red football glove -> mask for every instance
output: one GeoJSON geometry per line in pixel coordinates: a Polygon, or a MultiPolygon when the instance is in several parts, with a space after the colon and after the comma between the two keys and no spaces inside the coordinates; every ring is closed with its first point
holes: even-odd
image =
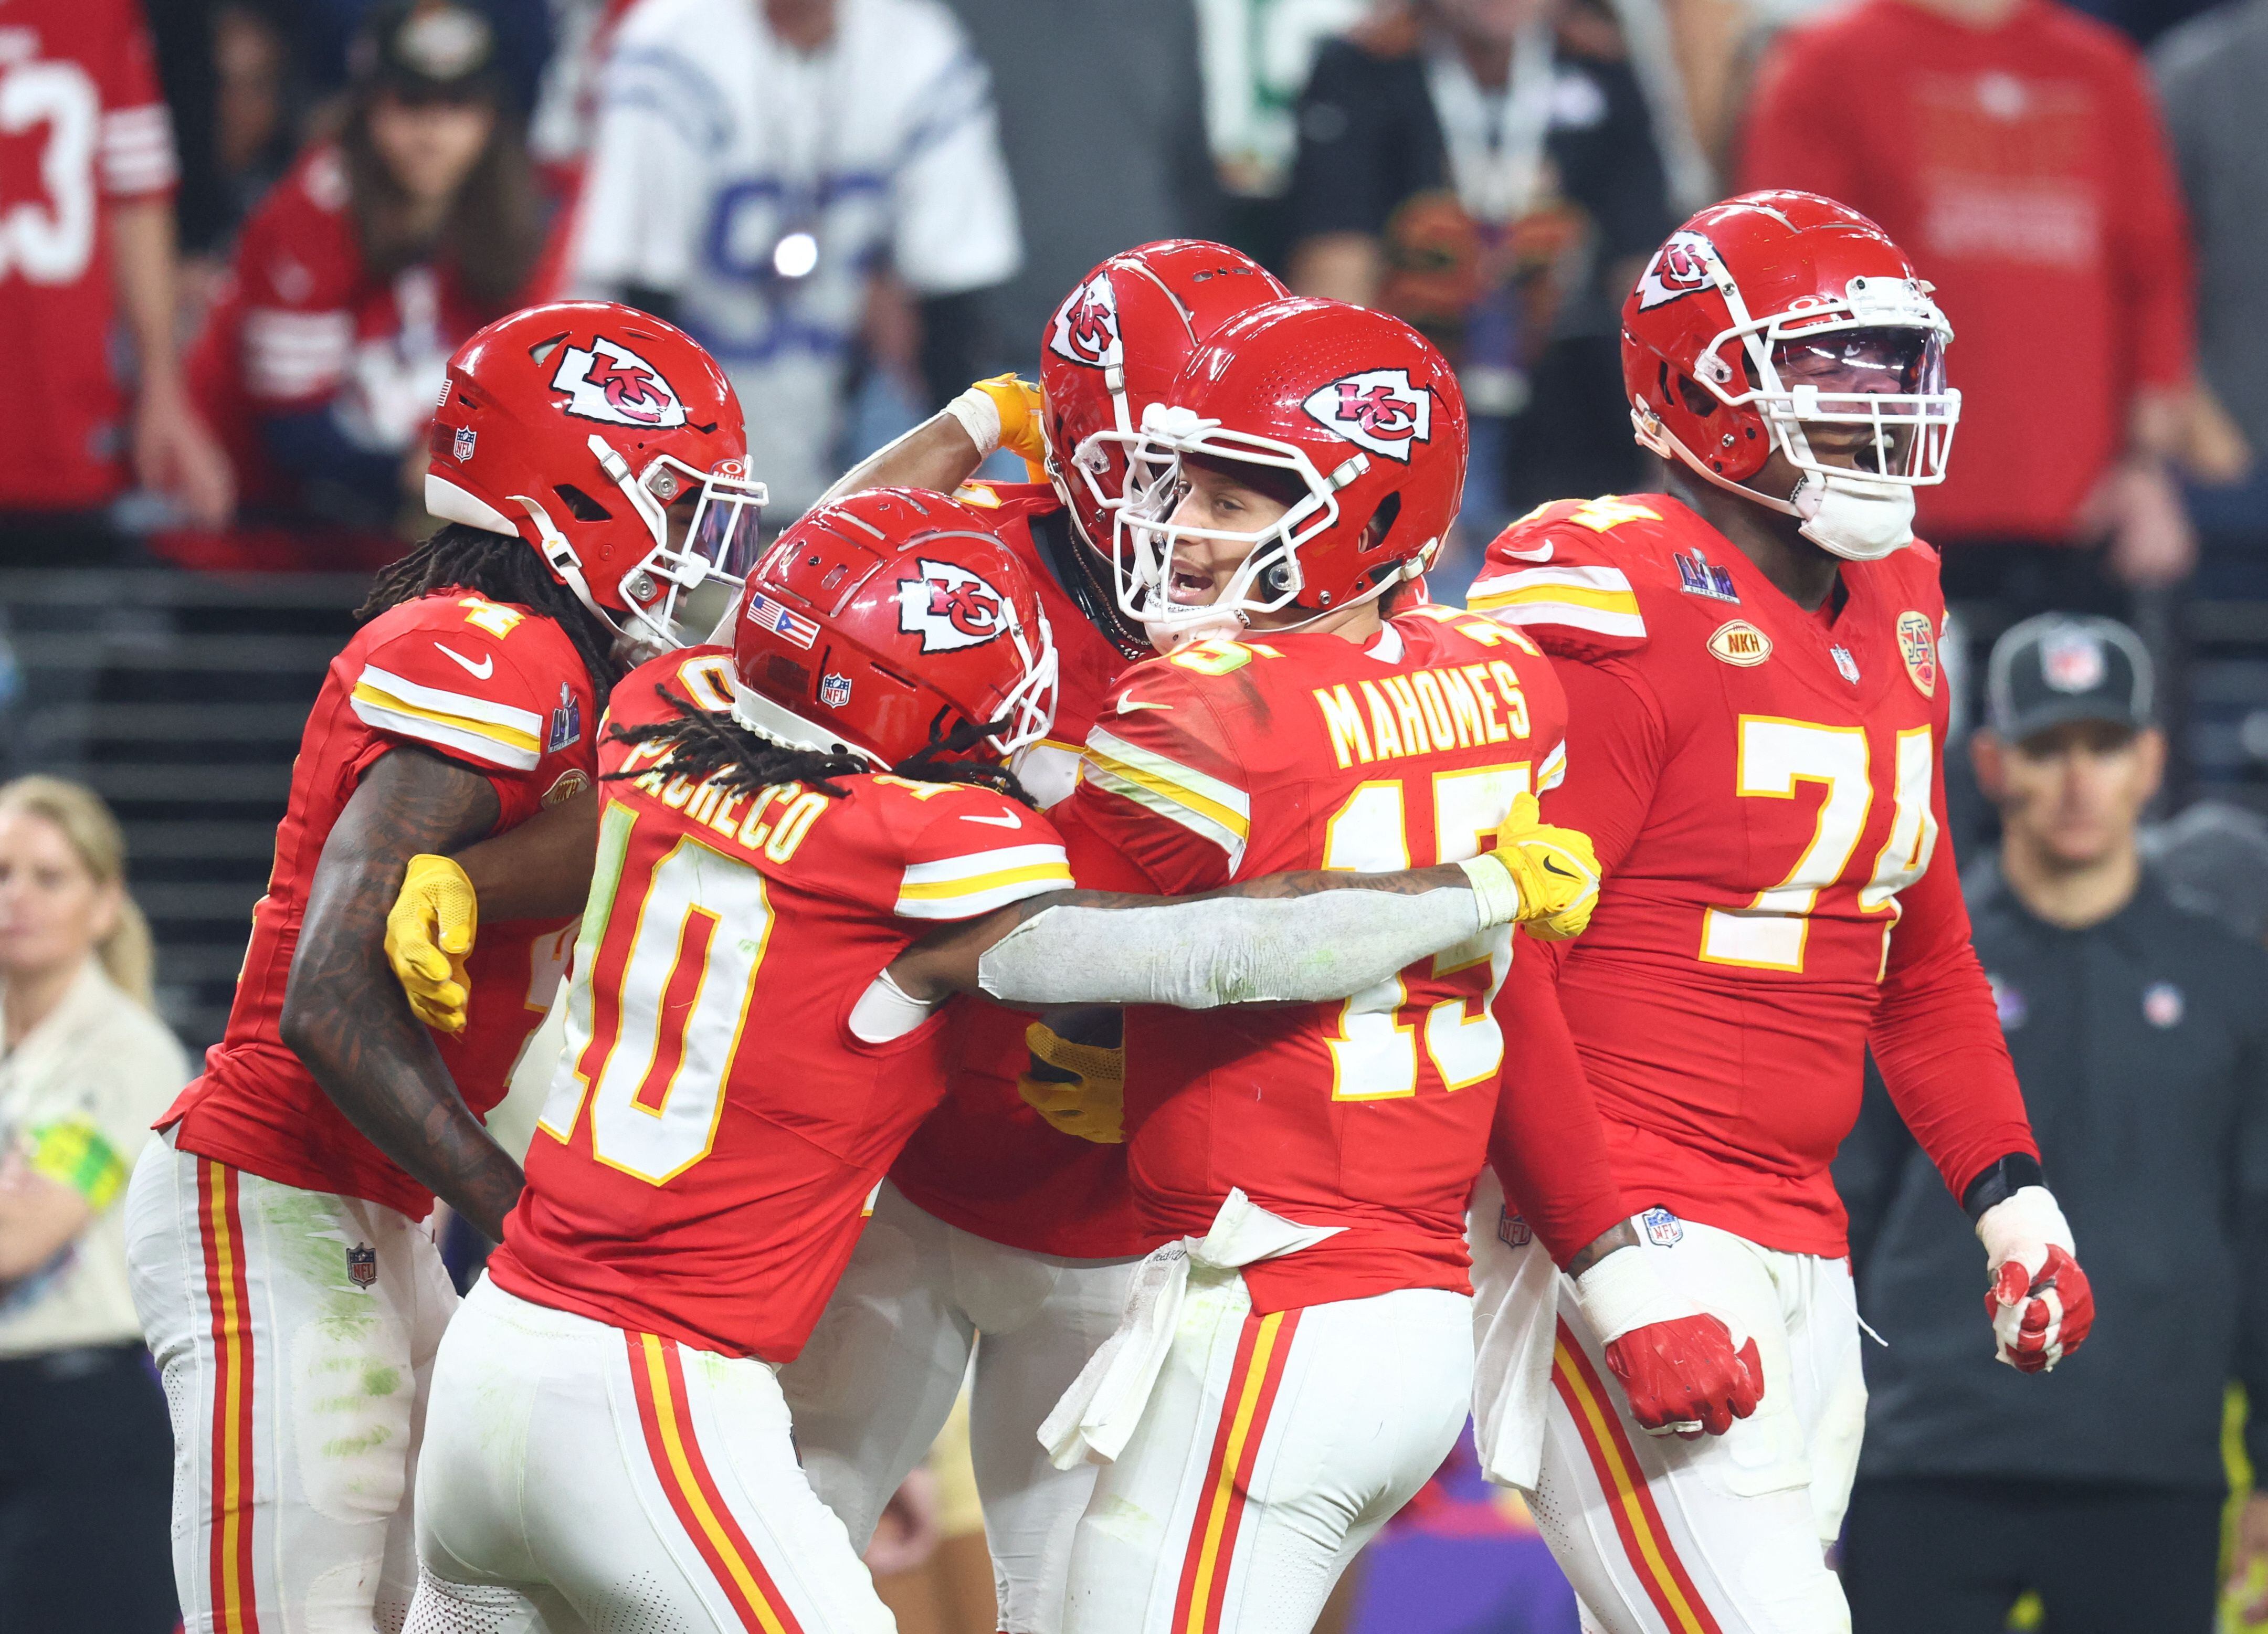
{"type": "Polygon", "coordinates": [[[1995,1334],[1995,1358],[2026,1373],[2045,1373],[2083,1342],[2091,1328],[2095,1308],[2089,1283],[2075,1259],[2071,1232],[2050,1191],[2028,1185],[1984,1212],[1976,1228],[1987,1250],[1990,1283],[1984,1306],[1995,1334]]]}
{"type": "Polygon", "coordinates": [[[1623,1384],[1633,1417],[1647,1433],[1695,1439],[1703,1433],[1723,1434],[1736,1419],[1752,1415],[1762,1398],[1764,1385],[1760,1358],[1753,1337],[1736,1350],[1728,1326],[1668,1289],[1640,1251],[1626,1249],[1610,1253],[1574,1280],[1578,1305],[1602,1344],[1608,1366],[1623,1384]]]}

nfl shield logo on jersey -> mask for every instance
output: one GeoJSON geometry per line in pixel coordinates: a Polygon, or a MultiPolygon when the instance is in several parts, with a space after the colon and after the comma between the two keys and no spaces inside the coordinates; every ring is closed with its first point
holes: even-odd
{"type": "Polygon", "coordinates": [[[1926,696],[1933,696],[1939,669],[1934,632],[1927,616],[1915,609],[1901,613],[1896,627],[1901,655],[1912,684],[1926,696]]]}
{"type": "Polygon", "coordinates": [[[965,649],[993,640],[1007,628],[1007,603],[999,592],[976,573],[956,563],[922,558],[918,563],[920,576],[900,580],[900,628],[903,632],[921,635],[923,653],[965,649]]]}
{"type": "Polygon", "coordinates": [[[847,676],[831,673],[823,674],[819,690],[819,700],[824,706],[839,710],[848,705],[851,696],[852,683],[847,676]]]}
{"type": "Polygon", "coordinates": [[[465,463],[472,458],[475,450],[477,437],[476,431],[470,428],[459,427],[453,431],[453,455],[457,463],[465,463]]]}
{"type": "Polygon", "coordinates": [[[1114,287],[1108,274],[1099,274],[1073,291],[1056,313],[1050,331],[1049,350],[1076,364],[1094,367],[1107,367],[1120,362],[1121,347],[1114,287]]]}
{"type": "Polygon", "coordinates": [[[1683,1239],[1682,1222],[1667,1208],[1654,1207],[1641,1214],[1640,1220],[1649,1240],[1655,1245],[1666,1248],[1674,1246],[1683,1239]]]}
{"type": "Polygon", "coordinates": [[[1860,673],[1854,656],[1844,645],[1837,644],[1830,647],[1830,655],[1838,672],[1847,682],[1856,685],[1860,678],[1860,673]]]}
{"type": "Polygon", "coordinates": [[[1363,372],[1335,381],[1307,397],[1302,406],[1309,416],[1326,429],[1372,452],[1403,463],[1409,463],[1413,445],[1430,441],[1431,394],[1414,386],[1405,369],[1381,369],[1363,372]]]}
{"type": "Polygon", "coordinates": [[[622,342],[599,335],[589,350],[570,345],[562,346],[551,387],[570,394],[563,411],[578,417],[644,429],[677,427],[687,423],[687,413],[676,393],[660,372],[622,342]]]}
{"type": "Polygon", "coordinates": [[[375,1249],[366,1244],[358,1244],[346,1251],[347,1273],[350,1282],[357,1288],[367,1289],[374,1286],[379,1276],[375,1249]]]}

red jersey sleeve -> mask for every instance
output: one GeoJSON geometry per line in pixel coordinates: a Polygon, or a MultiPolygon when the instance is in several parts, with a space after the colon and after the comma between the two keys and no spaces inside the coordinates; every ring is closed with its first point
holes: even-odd
{"type": "MultiPolygon", "coordinates": [[[[1062,837],[1046,817],[1003,795],[968,785],[908,784],[924,824],[905,846],[893,910],[898,917],[932,922],[972,919],[1033,895],[1071,888],[1073,881],[1062,837]]],[[[901,779],[877,780],[897,785],[901,779]]]]}
{"type": "Polygon", "coordinates": [[[2127,314],[2124,328],[2132,348],[2126,377],[2135,385],[2166,387],[2184,386],[2195,372],[2195,269],[2187,217],[2161,108],[2140,58],[2128,48],[2105,92],[2119,133],[2113,145],[2122,171],[2113,187],[2118,207],[2108,213],[2114,275],[2127,314]]]}
{"type": "Polygon", "coordinates": [[[247,394],[269,411],[308,407],[329,398],[348,364],[356,335],[352,302],[360,275],[360,261],[344,214],[348,187],[342,158],[327,144],[306,154],[273,189],[245,226],[233,265],[242,308],[240,376],[247,394]]]}
{"type": "Polygon", "coordinates": [[[176,161],[169,111],[160,94],[151,40],[136,0],[116,0],[114,26],[108,31],[100,61],[87,64],[99,74],[101,107],[99,144],[102,191],[112,199],[129,200],[163,195],[171,190],[176,180],[176,161]]]}
{"type": "Polygon", "coordinates": [[[1603,1123],[1558,1001],[1550,961],[1537,956],[1543,945],[1516,938],[1512,965],[1492,1010],[1506,1039],[1505,1062],[1490,1139],[1489,1158],[1508,1196],[1559,1266],[1631,1212],[1612,1172],[1603,1123]]]}
{"type": "Polygon", "coordinates": [[[422,598],[363,648],[351,685],[350,706],[357,718],[384,741],[416,744],[486,774],[500,799],[499,832],[534,813],[546,790],[539,778],[547,759],[583,741],[594,710],[587,675],[570,640],[549,620],[470,594],[422,598]]]}
{"type": "MultiPolygon", "coordinates": [[[[1921,878],[1899,894],[1900,915],[1890,942],[1881,992],[1867,1041],[1894,1103],[1957,1200],[1984,1168],[2009,1153],[2039,1156],[1988,982],[1976,953],[1952,845],[1947,835],[1942,756],[1938,756],[1933,777],[1930,811],[1940,838],[1921,878]]],[[[1946,716],[1940,709],[1940,742],[1946,716]]]]}
{"type": "Polygon", "coordinates": [[[1167,663],[1144,662],[1120,681],[1087,738],[1079,786],[1063,806],[1086,837],[1119,851],[1162,894],[1180,894],[1215,888],[1236,876],[1250,832],[1251,800],[1241,762],[1196,677],[1167,663]]]}

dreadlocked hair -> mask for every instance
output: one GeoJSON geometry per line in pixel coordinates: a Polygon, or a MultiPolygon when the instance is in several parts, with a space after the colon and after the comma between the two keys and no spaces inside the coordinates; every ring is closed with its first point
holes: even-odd
{"type": "Polygon", "coordinates": [[[556,623],[571,640],[585,667],[594,693],[602,701],[629,667],[615,656],[617,632],[585,606],[551,573],[535,550],[519,536],[498,534],[461,524],[449,522],[405,556],[379,570],[364,601],[354,611],[357,623],[365,623],[396,606],[446,588],[461,587],[495,601],[526,606],[556,623]]]}
{"type": "MultiPolygon", "coordinates": [[[[650,762],[605,775],[607,782],[642,777],[665,766],[696,784],[711,783],[729,792],[746,792],[795,782],[837,799],[851,792],[833,780],[870,773],[875,769],[862,756],[791,747],[741,725],[725,711],[703,709],[688,703],[657,683],[654,694],[668,705],[675,718],[644,725],[614,727],[607,740],[656,752],[650,762]]],[[[996,726],[962,721],[949,730],[941,730],[947,710],[940,710],[927,746],[888,769],[891,774],[915,782],[968,784],[990,790],[1036,810],[1037,802],[1007,766],[953,759],[973,747],[996,726]]]]}

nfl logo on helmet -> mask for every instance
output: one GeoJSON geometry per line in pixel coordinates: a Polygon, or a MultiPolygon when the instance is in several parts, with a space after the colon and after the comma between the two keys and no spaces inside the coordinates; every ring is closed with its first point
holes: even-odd
{"type": "Polygon", "coordinates": [[[850,699],[852,688],[850,679],[844,675],[830,673],[823,674],[819,691],[819,699],[822,705],[838,710],[847,706],[850,699]]]}

